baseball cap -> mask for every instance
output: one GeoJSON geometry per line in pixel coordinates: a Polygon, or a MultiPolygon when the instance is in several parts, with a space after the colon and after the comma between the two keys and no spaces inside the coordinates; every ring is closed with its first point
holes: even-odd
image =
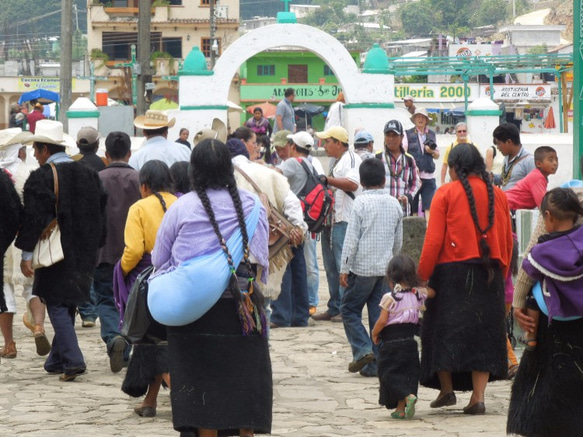
{"type": "Polygon", "coordinates": [[[273,138],[272,143],[275,147],[284,147],[288,142],[288,135],[290,135],[292,131],[286,130],[281,130],[276,133],[275,133],[273,138]]]}
{"type": "Polygon", "coordinates": [[[402,99],[405,101],[409,100],[413,101],[414,99],[411,95],[407,95],[402,99]]]}
{"type": "Polygon", "coordinates": [[[343,143],[347,143],[349,142],[347,130],[340,126],[334,126],[323,132],[317,132],[316,135],[322,139],[333,138],[343,143]]]}
{"type": "Polygon", "coordinates": [[[291,140],[296,145],[302,148],[306,148],[307,149],[311,148],[314,144],[314,140],[312,136],[308,132],[304,131],[301,131],[294,134],[288,135],[287,134],[287,138],[291,140]]]}
{"type": "Polygon", "coordinates": [[[95,143],[99,140],[99,132],[94,128],[90,126],[85,126],[80,129],[77,135],[77,143],[80,145],[91,145],[95,143]]]}
{"type": "Polygon", "coordinates": [[[360,145],[367,146],[370,142],[374,142],[374,139],[371,133],[365,130],[361,130],[355,135],[354,144],[355,146],[360,145]]]}
{"type": "Polygon", "coordinates": [[[41,110],[41,111],[44,110],[44,106],[40,103],[37,102],[34,106],[34,108],[37,108],[41,110]]]}
{"type": "Polygon", "coordinates": [[[385,125],[384,129],[384,133],[386,133],[390,131],[397,133],[399,135],[403,135],[403,128],[401,123],[397,120],[389,120],[385,125]]]}

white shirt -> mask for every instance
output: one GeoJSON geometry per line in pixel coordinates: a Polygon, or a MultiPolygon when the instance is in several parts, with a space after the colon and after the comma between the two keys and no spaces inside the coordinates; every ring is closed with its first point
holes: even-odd
{"type": "Polygon", "coordinates": [[[184,161],[189,162],[191,151],[183,145],[175,142],[169,141],[162,136],[156,136],[146,141],[137,152],[132,155],[129,161],[130,166],[139,171],[146,162],[152,160],[159,160],[165,162],[169,167],[176,162],[184,161]]]}
{"type": "MultiPolygon", "coordinates": [[[[362,192],[360,182],[359,167],[362,161],[360,157],[353,151],[347,150],[338,161],[333,161],[331,165],[331,176],[335,178],[346,178],[356,183],[359,188],[352,193],[356,196],[362,192]]],[[[337,188],[333,188],[335,194],[334,217],[334,222],[348,222],[354,200],[342,190],[337,188]]]]}

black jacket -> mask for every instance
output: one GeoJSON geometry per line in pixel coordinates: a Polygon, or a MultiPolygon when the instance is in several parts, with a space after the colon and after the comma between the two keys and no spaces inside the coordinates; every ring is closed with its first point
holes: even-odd
{"type": "MultiPolygon", "coordinates": [[[[22,211],[22,206],[20,200],[13,183],[8,175],[0,168],[0,199],[3,199],[0,203],[0,252],[2,257],[14,239],[19,228],[22,211]]],[[[0,290],[0,312],[7,311],[4,295],[0,290]]],[[[3,284],[3,265],[0,271],[0,284],[3,284]]]]}
{"type": "MultiPolygon", "coordinates": [[[[105,216],[106,196],[97,173],[79,162],[56,164],[59,181],[58,221],[61,231],[61,240],[65,259],[52,266],[35,270],[33,293],[49,304],[60,304],[71,306],[88,300],[90,287],[98,248],[103,245],[105,238],[105,216]]],[[[55,216],[55,198],[53,190],[53,174],[49,165],[44,165],[30,174],[24,186],[24,216],[22,228],[16,241],[16,246],[24,251],[32,252],[44,228],[55,216]]]]}

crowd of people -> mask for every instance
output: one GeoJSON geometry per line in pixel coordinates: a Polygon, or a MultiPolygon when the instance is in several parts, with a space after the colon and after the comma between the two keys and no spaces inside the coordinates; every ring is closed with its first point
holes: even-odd
{"type": "Polygon", "coordinates": [[[0,325],[5,342],[0,357],[18,357],[12,332],[16,286],[22,286],[27,306],[24,321],[34,335],[38,355],[48,355],[43,368],[70,382],[87,371],[74,328],[77,310],[85,327],[94,326],[97,318],[112,373],[127,368],[121,389],[132,397],[145,397],[133,410],[140,417],[155,417],[160,387],[170,388],[174,428],[184,436],[252,435],[271,432],[273,390],[268,342],[270,330],[289,327],[305,328],[316,322],[342,322],[352,354],[347,371],[379,379],[379,404],[391,409],[395,421],[414,417],[419,384],[440,391],[429,407],[438,409],[457,404],[455,391],[473,392],[464,414],[485,415],[487,382],[515,377],[508,419],[508,432],[527,435],[578,435],[577,414],[583,406],[578,394],[583,386],[581,324],[583,302],[575,285],[580,281],[579,221],[583,213],[578,189],[560,188],[547,192],[548,176],[558,171],[557,152],[550,147],[539,147],[533,155],[521,145],[519,130],[512,124],[502,124],[492,132],[496,148],[483,154],[470,141],[465,123],[455,125],[456,140],[447,147],[438,190],[435,161],[441,156],[425,109],[408,106],[414,127],[406,131],[397,119],[385,122],[383,148],[375,154],[374,137],[365,129],[356,130],[352,148],[347,130],[335,124],[316,134],[331,160],[327,169],[311,154],[315,137],[293,125],[293,92],[286,94],[277,111],[274,130],[260,110],[229,136],[219,120],[192,136],[183,128],[176,143],[166,139],[175,122],[165,112],[150,110],[133,121],[146,140],[134,154],[128,135],[114,131],[105,138],[105,158],[97,155],[101,136],[95,128],[82,128],[77,135],[78,155],[68,156],[62,123],[38,119],[34,134],[14,127],[0,132],[0,188],[6,201],[1,208],[4,291],[0,296],[0,325]],[[187,323],[171,311],[168,325],[157,344],[129,344],[120,332],[135,281],[151,271],[150,283],[163,276],[176,283],[172,296],[191,293],[208,295],[210,309],[187,323]],[[541,208],[541,223],[519,273],[513,229],[513,210],[541,208]],[[419,261],[401,253],[405,217],[424,216],[427,229],[419,261]],[[37,243],[56,226],[60,229],[63,257],[42,266],[36,260],[37,243]],[[519,367],[506,333],[506,317],[513,305],[526,348],[519,367]],[[331,193],[330,208],[316,228],[310,212],[315,204],[309,193],[331,193]],[[319,298],[318,240],[329,294],[325,311],[318,312],[319,298]],[[212,258],[224,266],[212,281],[204,280],[202,266],[212,258]],[[25,146],[32,145],[39,166],[31,174],[25,146]],[[45,309],[55,332],[50,344],[44,329],[45,309]],[[498,174],[493,166],[494,153],[505,156],[498,174]],[[190,282],[179,276],[192,265],[190,282]],[[284,234],[286,244],[276,247],[274,240],[284,234]],[[540,392],[535,404],[524,401],[540,392]],[[363,323],[363,307],[367,307],[368,323],[363,323]],[[552,418],[543,412],[552,403],[552,418]],[[421,354],[414,337],[421,337],[421,354]],[[550,356],[561,353],[560,363],[550,356]],[[283,232],[275,232],[285,219],[283,232]]]}

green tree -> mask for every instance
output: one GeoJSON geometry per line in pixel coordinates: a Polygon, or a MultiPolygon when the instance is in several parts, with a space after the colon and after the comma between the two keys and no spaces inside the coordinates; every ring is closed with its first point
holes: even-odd
{"type": "Polygon", "coordinates": [[[478,8],[470,19],[470,24],[477,26],[494,25],[502,21],[509,16],[508,11],[509,4],[507,0],[483,0],[482,2],[478,2],[478,8]]]}
{"type": "Polygon", "coordinates": [[[418,35],[423,34],[429,34],[433,29],[435,18],[434,10],[431,4],[431,0],[422,0],[415,3],[407,3],[399,9],[402,25],[405,33],[418,35]]]}

